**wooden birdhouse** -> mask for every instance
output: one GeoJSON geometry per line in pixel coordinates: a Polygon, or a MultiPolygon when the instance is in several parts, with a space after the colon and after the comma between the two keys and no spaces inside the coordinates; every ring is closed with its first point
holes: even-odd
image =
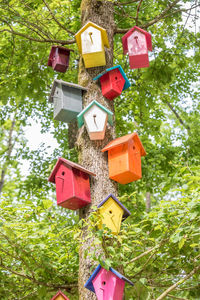
{"type": "Polygon", "coordinates": [[[110,100],[112,100],[118,96],[121,95],[122,91],[123,91],[130,87],[130,83],[123,70],[121,66],[119,65],[114,67],[106,69],[106,70],[94,78],[92,79],[95,80],[99,79],[101,84],[102,93],[104,97],[110,100]]]}
{"type": "Polygon", "coordinates": [[[79,51],[83,58],[86,69],[87,68],[102,66],[106,65],[105,53],[104,46],[108,48],[109,48],[109,43],[107,33],[105,29],[99,26],[92,22],[88,22],[77,32],[75,36],[79,51]]]}
{"type": "Polygon", "coordinates": [[[82,111],[82,95],[84,91],[87,91],[87,89],[79,85],[71,83],[55,79],[57,80],[54,80],[53,84],[49,98],[49,102],[53,102],[54,106],[54,118],[55,120],[62,121],[68,123],[74,120],[78,114],[82,111]]]}
{"type": "Polygon", "coordinates": [[[142,177],[141,166],[141,156],[145,156],[146,154],[145,150],[141,142],[137,133],[133,133],[116,139],[112,141],[101,150],[103,152],[108,151],[109,178],[114,180],[122,184],[126,184],[137,180],[142,177]]]}
{"type": "Polygon", "coordinates": [[[91,203],[90,188],[89,175],[96,176],[95,174],[87,170],[81,166],[77,164],[63,158],[59,158],[48,180],[49,181],[56,184],[56,188],[57,204],[60,206],[74,210],[78,209],[87,205],[91,203]]]}
{"type": "Polygon", "coordinates": [[[88,280],[85,285],[85,287],[96,294],[98,300],[122,300],[124,291],[125,282],[127,282],[132,285],[133,285],[133,283],[121,274],[111,267],[108,272],[106,269],[104,269],[100,264],[95,270],[88,280]]]}
{"type": "Polygon", "coordinates": [[[101,216],[100,229],[101,229],[103,224],[107,226],[111,230],[113,234],[117,234],[120,232],[121,222],[123,221],[131,214],[128,209],[127,210],[124,206],[114,195],[110,194],[107,198],[102,201],[98,206],[100,215],[101,216]]]}
{"type": "Polygon", "coordinates": [[[70,51],[74,51],[73,50],[65,48],[66,47],[56,46],[52,46],[48,61],[48,66],[50,66],[54,69],[53,70],[64,73],[65,72],[69,66],[70,51]]]}
{"type": "Polygon", "coordinates": [[[113,125],[113,113],[102,105],[96,101],[94,100],[77,116],[79,129],[85,122],[85,124],[91,141],[92,140],[102,140],[104,139],[107,122],[107,120],[110,125],[113,125]]]}
{"type": "Polygon", "coordinates": [[[149,62],[148,51],[152,51],[152,49],[151,34],[140,28],[136,26],[135,26],[129,30],[122,38],[122,41],[124,54],[128,53],[129,57],[130,68],[132,69],[149,67],[149,62]]]}
{"type": "Polygon", "coordinates": [[[58,291],[58,293],[50,300],[69,300],[69,298],[64,294],[60,291],[58,291]]]}

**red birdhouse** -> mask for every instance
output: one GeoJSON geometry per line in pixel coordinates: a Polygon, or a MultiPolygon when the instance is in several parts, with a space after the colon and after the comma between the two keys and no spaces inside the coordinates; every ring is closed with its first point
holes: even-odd
{"type": "Polygon", "coordinates": [[[141,156],[145,156],[146,154],[145,150],[141,142],[137,133],[133,133],[116,139],[112,141],[101,150],[103,152],[108,151],[109,178],[114,180],[122,184],[126,184],[137,180],[142,177],[141,166],[141,156]]]}
{"type": "Polygon", "coordinates": [[[152,49],[151,34],[140,28],[136,26],[135,26],[129,30],[122,38],[122,41],[124,54],[128,53],[129,57],[130,68],[132,69],[149,67],[149,64],[148,51],[152,51],[152,49]]]}
{"type": "Polygon", "coordinates": [[[58,293],[50,300],[69,300],[69,298],[64,294],[60,291],[58,291],[58,293]]]}
{"type": "Polygon", "coordinates": [[[89,175],[97,176],[95,174],[87,170],[81,166],[77,164],[63,158],[59,158],[48,180],[49,181],[56,184],[56,188],[57,204],[60,206],[74,210],[78,209],[87,205],[91,203],[90,188],[89,175]]]}
{"type": "Polygon", "coordinates": [[[67,69],[69,65],[69,63],[70,51],[74,51],[73,50],[65,48],[66,47],[56,46],[52,46],[48,61],[48,66],[50,66],[56,71],[64,73],[67,69]]]}

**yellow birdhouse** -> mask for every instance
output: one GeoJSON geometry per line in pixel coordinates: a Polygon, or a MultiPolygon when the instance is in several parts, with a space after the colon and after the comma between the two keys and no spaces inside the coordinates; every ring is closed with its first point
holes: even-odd
{"type": "Polygon", "coordinates": [[[103,224],[107,226],[112,232],[114,234],[118,234],[120,230],[121,224],[122,220],[123,221],[131,214],[128,209],[126,209],[123,205],[114,195],[110,194],[107,198],[102,201],[98,206],[101,218],[101,220],[99,228],[101,229],[103,224]]]}
{"type": "Polygon", "coordinates": [[[110,47],[109,44],[107,33],[105,29],[99,26],[94,23],[89,21],[75,34],[75,36],[79,51],[82,54],[84,62],[86,68],[90,68],[95,67],[102,66],[106,65],[105,53],[104,46],[108,48],[110,47]]]}

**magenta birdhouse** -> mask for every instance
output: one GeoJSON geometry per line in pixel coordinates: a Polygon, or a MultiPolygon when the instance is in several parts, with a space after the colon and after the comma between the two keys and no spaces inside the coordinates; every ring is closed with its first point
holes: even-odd
{"type": "Polygon", "coordinates": [[[56,71],[64,73],[67,69],[69,65],[70,51],[74,51],[73,50],[65,48],[66,47],[56,46],[52,46],[48,61],[48,66],[50,66],[56,71]]]}
{"type": "Polygon", "coordinates": [[[91,203],[90,188],[89,175],[96,176],[95,174],[87,170],[81,166],[77,164],[63,158],[59,158],[48,180],[49,181],[56,184],[56,188],[57,204],[60,206],[74,210],[79,209],[91,203]]]}
{"type": "Polygon", "coordinates": [[[90,291],[95,292],[98,300],[111,300],[109,299],[118,300],[122,300],[124,291],[125,282],[127,282],[132,285],[134,284],[114,269],[110,267],[109,271],[108,271],[99,265],[95,270],[88,280],[85,285],[85,287],[89,289],[90,291]]]}
{"type": "Polygon", "coordinates": [[[151,34],[140,28],[136,26],[135,26],[129,30],[122,38],[122,41],[124,54],[128,53],[129,57],[130,68],[132,69],[149,67],[149,62],[148,51],[152,51],[152,49],[151,34]]]}

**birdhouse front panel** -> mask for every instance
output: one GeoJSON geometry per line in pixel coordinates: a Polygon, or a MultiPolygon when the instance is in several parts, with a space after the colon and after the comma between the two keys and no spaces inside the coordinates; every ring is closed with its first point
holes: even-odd
{"type": "Polygon", "coordinates": [[[136,133],[135,133],[117,139],[108,144],[102,151],[108,151],[109,178],[110,178],[122,184],[126,184],[139,179],[142,177],[141,166],[141,156],[147,155],[138,136],[136,133]]]}
{"type": "Polygon", "coordinates": [[[101,87],[103,96],[108,99],[111,100],[112,100],[118,96],[122,93],[125,82],[125,80],[119,70],[120,69],[113,69],[105,74],[101,77],[100,78],[101,87]]]}
{"type": "Polygon", "coordinates": [[[100,140],[104,139],[107,122],[108,118],[108,114],[99,107],[97,105],[93,105],[89,110],[85,112],[84,116],[84,120],[87,128],[87,130],[91,140],[100,140]]]}
{"type": "Polygon", "coordinates": [[[124,211],[123,210],[116,202],[111,196],[100,208],[99,206],[99,212],[101,217],[100,228],[101,229],[103,224],[107,226],[112,232],[114,234],[118,234],[120,231],[121,224],[124,211]]]}
{"type": "Polygon", "coordinates": [[[92,26],[89,26],[81,35],[82,51],[85,67],[88,68],[106,65],[105,54],[105,52],[104,47],[102,42],[101,31],[97,29],[92,26]]]}
{"type": "Polygon", "coordinates": [[[137,30],[134,30],[132,34],[127,38],[128,49],[130,68],[132,69],[136,68],[140,68],[149,67],[149,63],[148,52],[147,43],[145,34],[137,30]]]}
{"type": "Polygon", "coordinates": [[[93,286],[98,300],[111,300],[109,299],[121,300],[123,299],[123,295],[125,283],[123,280],[119,278],[113,273],[110,270],[108,271],[103,268],[101,268],[101,269],[97,275],[92,281],[93,286]]]}

